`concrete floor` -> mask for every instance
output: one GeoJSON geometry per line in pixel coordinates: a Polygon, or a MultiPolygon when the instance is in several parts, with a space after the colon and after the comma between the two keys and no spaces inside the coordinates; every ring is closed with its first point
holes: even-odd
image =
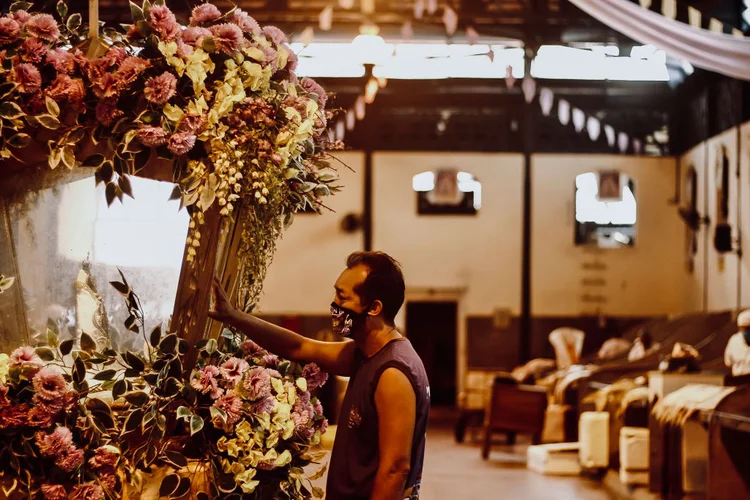
{"type": "MultiPolygon", "coordinates": [[[[446,423],[435,422],[428,431],[424,473],[420,499],[425,500],[570,500],[611,500],[615,498],[604,489],[600,482],[588,479],[544,476],[526,469],[525,456],[528,443],[521,435],[516,446],[511,447],[500,444],[494,447],[488,460],[481,460],[479,441],[473,442],[468,435],[465,444],[455,444],[451,427],[446,423]]],[[[325,487],[325,478],[320,478],[315,484],[325,487]]]]}

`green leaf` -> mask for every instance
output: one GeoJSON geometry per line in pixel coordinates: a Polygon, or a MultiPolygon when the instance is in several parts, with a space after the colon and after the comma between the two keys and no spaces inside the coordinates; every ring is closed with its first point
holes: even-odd
{"type": "Polygon", "coordinates": [[[45,100],[46,107],[50,115],[58,119],[60,113],[60,109],[56,101],[51,98],[47,96],[45,100]]]}
{"type": "Polygon", "coordinates": [[[14,148],[22,148],[27,147],[31,142],[31,138],[29,134],[23,133],[17,133],[9,138],[6,142],[7,145],[14,148]]]}
{"type": "Polygon", "coordinates": [[[190,478],[186,476],[181,478],[178,486],[176,490],[172,493],[172,498],[181,498],[187,494],[190,490],[191,482],[190,478]]]}
{"type": "Polygon", "coordinates": [[[180,484],[180,477],[176,474],[168,474],[162,481],[159,490],[159,496],[172,497],[173,493],[176,491],[180,484]]]}
{"type": "Polygon", "coordinates": [[[173,451],[165,451],[164,454],[167,461],[178,467],[187,467],[188,463],[187,459],[180,453],[173,451]]]}
{"type": "Polygon", "coordinates": [[[127,385],[125,380],[118,380],[114,385],[112,390],[112,394],[113,400],[119,399],[127,390],[127,385]]]}
{"type": "Polygon", "coordinates": [[[193,415],[192,411],[187,407],[183,406],[179,406],[177,410],[177,417],[178,419],[189,418],[193,415]]]}
{"type": "Polygon", "coordinates": [[[108,381],[113,379],[117,372],[117,370],[111,369],[106,369],[108,370],[103,370],[94,375],[94,380],[103,381],[108,381]]]}
{"type": "Polygon", "coordinates": [[[55,130],[59,128],[61,124],[59,120],[55,116],[46,114],[35,116],[40,125],[46,128],[51,130],[55,130]]]}
{"type": "Polygon", "coordinates": [[[126,320],[124,324],[124,325],[128,330],[133,332],[138,333],[139,329],[137,323],[136,324],[137,319],[135,316],[131,314],[126,320]]]}
{"type": "MultiPolygon", "coordinates": [[[[0,109],[2,109],[2,105],[6,103],[3,102],[6,98],[15,88],[17,85],[11,82],[7,82],[0,85],[0,109]]],[[[22,108],[18,107],[19,111],[22,108]]]]}
{"type": "Polygon", "coordinates": [[[175,350],[177,343],[177,335],[173,333],[164,337],[159,344],[159,350],[166,354],[173,354],[175,350]]]}
{"type": "Polygon", "coordinates": [[[145,364],[143,360],[131,351],[127,351],[125,354],[125,359],[128,365],[136,371],[141,372],[145,369],[145,364]]]}
{"type": "Polygon", "coordinates": [[[38,347],[35,351],[38,356],[44,361],[53,361],[55,358],[53,350],[47,347],[38,347]]]}
{"type": "Polygon", "coordinates": [[[106,186],[105,191],[105,195],[108,207],[109,205],[110,207],[116,198],[116,188],[114,184],[112,183],[107,183],[106,186]]]}
{"type": "Polygon", "coordinates": [[[312,489],[312,493],[314,498],[321,499],[324,497],[324,490],[319,487],[313,486],[312,489]]]}
{"type": "MultiPolygon", "coordinates": [[[[59,346],[58,335],[52,330],[48,328],[47,333],[47,342],[49,346],[53,348],[57,348],[59,346]]],[[[0,282],[0,287],[2,286],[2,282],[0,282]]]]}
{"type": "Polygon", "coordinates": [[[62,356],[67,356],[72,350],[74,344],[74,340],[72,339],[68,339],[70,340],[63,341],[60,345],[59,349],[62,356]]]}
{"type": "Polygon", "coordinates": [[[129,295],[130,291],[130,289],[127,285],[127,284],[115,281],[111,281],[110,284],[112,286],[120,293],[124,296],[125,296],[129,295]]]}
{"type": "Polygon", "coordinates": [[[61,151],[61,156],[62,160],[66,167],[73,169],[76,165],[76,161],[74,152],[72,148],[68,147],[63,147],[61,151]]]}
{"type": "Polygon", "coordinates": [[[128,433],[133,431],[139,427],[144,413],[141,409],[137,409],[128,415],[124,425],[123,434],[128,433]]]}
{"type": "MultiPolygon", "coordinates": [[[[102,154],[92,154],[85,159],[82,164],[83,167],[99,167],[103,165],[105,158],[102,154]]],[[[111,179],[111,173],[109,179],[105,179],[102,177],[103,180],[108,181],[111,179]]],[[[110,168],[111,170],[111,163],[110,168]]]]}
{"type": "Polygon", "coordinates": [[[72,378],[74,382],[78,384],[82,384],[85,379],[86,371],[85,363],[80,354],[75,360],[73,369],[72,374],[72,378]]]}
{"type": "Polygon", "coordinates": [[[130,6],[131,17],[134,23],[145,19],[143,11],[140,6],[131,1],[129,2],[130,6]]]}
{"type": "Polygon", "coordinates": [[[324,464],[324,465],[311,475],[308,478],[312,481],[319,479],[324,475],[327,470],[327,464],[324,464]]]}
{"type": "Polygon", "coordinates": [[[153,328],[150,334],[149,341],[151,346],[155,348],[159,345],[161,337],[161,329],[162,331],[161,325],[158,325],[154,328],[153,328]]]}
{"type": "Polygon", "coordinates": [[[190,432],[192,436],[201,431],[204,426],[204,422],[202,418],[197,415],[193,415],[190,419],[190,432]]]}
{"type": "Polygon", "coordinates": [[[300,172],[300,171],[294,168],[287,168],[285,171],[285,178],[288,180],[295,178],[300,172]]]}
{"type": "Polygon", "coordinates": [[[13,102],[2,102],[0,105],[0,117],[7,119],[15,119],[19,118],[24,115],[22,108],[17,104],[13,102]]]}
{"type": "Polygon", "coordinates": [[[131,185],[129,178],[125,174],[119,178],[119,183],[118,183],[120,188],[123,193],[131,198],[134,198],[131,185]]]}
{"type": "Polygon", "coordinates": [[[124,394],[124,396],[127,402],[134,406],[141,407],[146,404],[149,400],[149,396],[145,392],[139,391],[135,391],[124,394]]]}
{"type": "Polygon", "coordinates": [[[63,19],[67,16],[68,8],[64,0],[59,0],[56,7],[57,8],[57,12],[61,19],[63,19]]]}
{"type": "Polygon", "coordinates": [[[24,10],[28,11],[33,5],[32,3],[23,1],[18,1],[11,4],[9,11],[11,12],[15,12],[19,10],[24,10]]]}
{"type": "Polygon", "coordinates": [[[81,350],[82,350],[90,354],[96,350],[96,344],[90,336],[84,332],[81,335],[80,344],[81,350]]]}
{"type": "Polygon", "coordinates": [[[210,411],[210,413],[212,420],[218,417],[224,422],[226,422],[227,415],[225,411],[218,408],[214,406],[211,406],[210,411]]]}
{"type": "Polygon", "coordinates": [[[66,27],[71,31],[75,31],[81,26],[82,22],[82,17],[80,13],[73,13],[68,19],[66,23],[66,27]]]}
{"type": "Polygon", "coordinates": [[[206,345],[205,349],[208,354],[212,354],[216,352],[218,347],[217,342],[215,339],[209,339],[209,340],[206,345]]]}

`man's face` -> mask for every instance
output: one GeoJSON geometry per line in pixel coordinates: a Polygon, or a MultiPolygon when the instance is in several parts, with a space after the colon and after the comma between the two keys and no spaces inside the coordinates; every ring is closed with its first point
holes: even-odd
{"type": "Polygon", "coordinates": [[[347,309],[357,312],[362,312],[367,305],[361,303],[361,299],[355,291],[356,288],[363,283],[367,276],[368,270],[365,266],[359,265],[349,269],[345,269],[336,282],[334,287],[335,291],[334,302],[341,307],[347,309]]]}

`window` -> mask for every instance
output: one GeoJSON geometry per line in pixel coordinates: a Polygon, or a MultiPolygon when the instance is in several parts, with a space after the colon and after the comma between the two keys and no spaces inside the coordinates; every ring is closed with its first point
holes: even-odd
{"type": "Polygon", "coordinates": [[[626,175],[616,171],[601,171],[581,174],[576,177],[575,206],[575,245],[593,245],[603,248],[613,248],[633,246],[635,242],[637,214],[637,207],[634,182],[626,175]]]}
{"type": "Polygon", "coordinates": [[[476,215],[481,207],[481,184],[471,173],[449,169],[423,172],[414,176],[412,180],[412,188],[416,192],[418,215],[476,215]]]}

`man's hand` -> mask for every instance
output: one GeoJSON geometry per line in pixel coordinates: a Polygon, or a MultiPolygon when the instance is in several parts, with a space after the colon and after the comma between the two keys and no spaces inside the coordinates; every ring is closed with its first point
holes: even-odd
{"type": "Polygon", "coordinates": [[[229,319],[232,315],[235,309],[231,304],[221,284],[215,276],[212,285],[212,299],[213,305],[209,310],[208,314],[212,319],[223,322],[229,319]]]}

